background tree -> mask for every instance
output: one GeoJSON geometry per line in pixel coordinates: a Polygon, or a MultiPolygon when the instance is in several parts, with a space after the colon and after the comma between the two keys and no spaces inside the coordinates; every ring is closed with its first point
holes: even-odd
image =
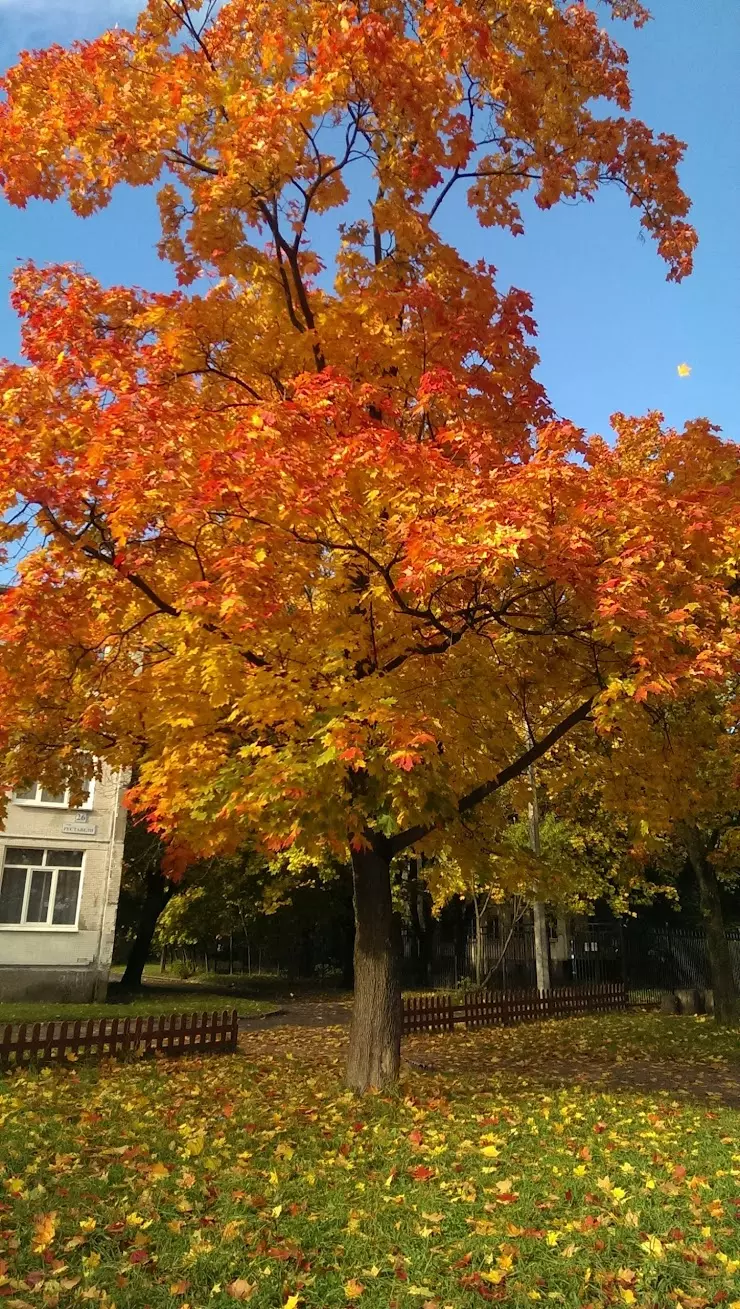
{"type": "Polygon", "coordinates": [[[125,839],[121,889],[116,927],[116,933],[119,941],[124,934],[130,941],[120,985],[124,991],[138,990],[142,985],[144,969],[150,955],[153,941],[159,919],[174,894],[181,889],[181,884],[166,876],[162,868],[165,852],[164,842],[156,833],[149,830],[143,820],[128,822],[125,839]]]}
{"type": "Polygon", "coordinates": [[[736,1023],[740,1015],[740,1000],[725,929],[721,887],[733,888],[740,878],[740,797],[738,791],[737,715],[738,689],[734,678],[717,687],[703,690],[682,702],[641,705],[622,703],[612,723],[602,720],[602,738],[574,751],[563,747],[559,774],[566,794],[589,795],[592,812],[602,806],[602,821],[620,821],[628,835],[627,853],[636,880],[642,879],[642,869],[658,868],[675,882],[684,864],[690,868],[696,886],[706,933],[716,1019],[721,1023],[736,1023]]]}
{"type": "MultiPolygon", "coordinates": [[[[439,235],[439,209],[460,182],[481,226],[524,230],[517,196],[528,189],[542,208],[594,194],[605,181],[622,187],[676,280],[689,271],[695,239],[676,171],[683,147],[631,117],[625,55],[585,4],[373,0],[361,5],[325,0],[237,0],[191,7],[186,0],[150,0],[133,32],[117,29],[92,42],[27,55],[6,75],[0,117],[0,175],[9,201],[67,196],[79,215],[106,204],[116,184],[159,185],[163,253],[184,285],[205,274],[208,290],[167,296],[101,286],[76,268],[21,269],[14,288],[27,365],[4,367],[0,480],[5,510],[30,514],[44,537],[0,611],[0,727],[4,777],[73,773],[80,748],[117,765],[140,761],[130,801],[182,862],[239,848],[258,834],[268,850],[298,847],[311,859],[352,857],[356,920],[354,1008],[347,1081],[358,1091],[396,1078],[401,1044],[397,933],[391,897],[390,860],[436,840],[613,697],[681,695],[731,657],[725,630],[735,621],[738,452],[701,421],[682,434],[662,430],[658,419],[618,420],[612,445],[556,421],[533,371],[531,300],[522,291],[499,292],[491,266],[469,261],[439,235]],[[534,746],[523,748],[521,686],[527,685],[534,746]]],[[[637,0],[613,0],[612,14],[644,22],[637,0]]]]}
{"type": "MultiPolygon", "coordinates": [[[[454,894],[462,897],[472,906],[475,973],[477,985],[486,985],[502,965],[517,928],[532,916],[534,903],[547,904],[555,914],[590,914],[597,903],[607,904],[618,911],[626,909],[636,895],[642,898],[657,894],[664,887],[650,884],[648,873],[627,857],[627,843],[617,835],[606,814],[600,812],[601,830],[597,830],[592,815],[587,827],[583,810],[578,816],[563,803],[560,816],[551,808],[541,817],[539,852],[532,851],[528,813],[491,803],[467,825],[466,840],[456,839],[454,847],[440,852],[438,859],[429,865],[428,873],[438,913],[454,894]],[[501,916],[501,934],[497,954],[492,963],[487,959],[484,944],[486,920],[494,913],[501,916]]],[[[521,798],[527,796],[528,787],[519,789],[521,798]]]]}
{"type": "Polygon", "coordinates": [[[302,860],[267,859],[253,851],[191,865],[185,873],[178,896],[168,904],[157,924],[155,947],[175,954],[184,951],[183,964],[192,972],[228,959],[228,967],[250,975],[265,968],[286,972],[289,981],[329,975],[351,987],[351,971],[353,924],[350,868],[345,865],[316,867],[302,860]],[[191,954],[189,965],[186,959],[188,948],[191,954]]]}

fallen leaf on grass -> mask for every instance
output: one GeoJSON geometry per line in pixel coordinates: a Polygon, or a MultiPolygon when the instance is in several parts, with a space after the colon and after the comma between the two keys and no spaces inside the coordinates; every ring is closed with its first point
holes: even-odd
{"type": "Polygon", "coordinates": [[[427,1166],[423,1165],[419,1165],[409,1170],[409,1173],[412,1178],[417,1181],[427,1181],[434,1176],[434,1170],[427,1166]]]}
{"type": "Polygon", "coordinates": [[[227,1294],[236,1300],[243,1301],[249,1300],[253,1295],[256,1288],[256,1283],[251,1283],[247,1280],[243,1278],[237,1278],[226,1286],[227,1294]]]}
{"type": "Polygon", "coordinates": [[[663,1245],[659,1238],[651,1234],[646,1240],[640,1243],[640,1248],[653,1258],[660,1259],[665,1258],[665,1253],[663,1245]]]}
{"type": "Polygon", "coordinates": [[[34,1228],[32,1250],[36,1253],[41,1253],[48,1247],[54,1238],[56,1231],[56,1211],[45,1214],[39,1214],[34,1221],[34,1228]]]}

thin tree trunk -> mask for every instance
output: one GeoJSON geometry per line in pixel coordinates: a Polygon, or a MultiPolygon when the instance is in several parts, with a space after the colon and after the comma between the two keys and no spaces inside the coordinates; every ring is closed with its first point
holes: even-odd
{"type": "Polygon", "coordinates": [[[499,967],[502,967],[502,978],[504,990],[506,986],[506,959],[508,948],[513,937],[516,926],[529,907],[529,902],[514,895],[512,899],[512,915],[509,929],[497,958],[489,970],[482,983],[482,988],[486,988],[499,967]]]}
{"type": "Polygon", "coordinates": [[[475,916],[475,974],[476,984],[479,988],[482,982],[483,972],[482,947],[481,924],[481,915],[477,896],[474,892],[473,897],[473,904],[475,916]]]}
{"type": "Polygon", "coordinates": [[[698,884],[702,914],[704,918],[714,1001],[714,1012],[716,1023],[723,1025],[736,1025],[740,1019],[740,999],[735,983],[730,949],[725,930],[723,913],[717,876],[707,854],[706,845],[697,829],[688,825],[684,828],[683,835],[690,863],[698,884]]]}
{"type": "Polygon", "coordinates": [[[348,1086],[358,1093],[390,1085],[397,1080],[400,1061],[401,1017],[400,960],[400,931],[392,906],[389,855],[377,840],[370,848],[352,853],[355,919],[356,924],[354,958],[355,989],[346,1078],[348,1086]]]}
{"type": "Polygon", "coordinates": [[[125,969],[120,985],[123,990],[133,990],[141,988],[144,968],[148,960],[158,920],[172,894],[164,884],[164,879],[157,875],[157,880],[147,877],[147,894],[142,907],[135,938],[130,950],[125,969]]]}
{"type": "Polygon", "coordinates": [[[533,905],[534,941],[535,951],[536,983],[538,991],[549,991],[551,987],[548,932],[545,905],[537,900],[533,905]]]}
{"type": "MultiPolygon", "coordinates": [[[[545,904],[537,899],[533,904],[534,949],[535,954],[536,986],[539,991],[549,991],[551,986],[549,948],[545,904]]],[[[535,858],[539,860],[541,856],[539,807],[536,784],[536,775],[534,763],[528,769],[530,788],[530,799],[528,807],[528,818],[530,845],[535,858]]],[[[530,749],[534,743],[528,722],[526,728],[527,745],[530,749]]]]}

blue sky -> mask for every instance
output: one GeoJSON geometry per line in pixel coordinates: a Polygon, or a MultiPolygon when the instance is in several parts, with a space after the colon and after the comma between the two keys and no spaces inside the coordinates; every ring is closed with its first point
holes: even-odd
{"type": "MultiPolygon", "coordinates": [[[[445,235],[498,266],[501,281],[532,291],[540,330],[541,376],[558,411],[592,430],[605,431],[614,409],[638,414],[657,407],[676,425],[695,415],[707,416],[736,440],[740,435],[740,105],[736,71],[740,63],[740,3],[730,0],[652,0],[653,22],[639,33],[621,23],[616,34],[630,52],[636,112],[656,129],[669,130],[689,144],[681,179],[694,200],[693,217],[701,242],[694,277],[677,286],[669,283],[651,242],[640,242],[637,218],[619,192],[604,190],[596,204],[529,212],[527,236],[515,239],[497,231],[478,232],[460,202],[446,210],[445,235]],[[685,361],[693,367],[689,379],[679,380],[676,366],[685,361]]],[[[21,212],[0,201],[0,354],[17,358],[19,331],[8,302],[9,279],[17,260],[77,261],[103,280],[169,290],[173,277],[156,255],[157,221],[152,193],[120,190],[107,210],[85,221],[75,219],[64,204],[33,204],[21,212]]],[[[138,7],[136,0],[0,0],[0,66],[12,64],[19,49],[93,35],[115,22],[129,24],[138,7]]]]}

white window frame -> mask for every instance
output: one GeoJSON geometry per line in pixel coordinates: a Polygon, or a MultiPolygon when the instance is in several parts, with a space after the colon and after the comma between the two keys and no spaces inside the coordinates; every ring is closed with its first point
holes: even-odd
{"type": "MultiPolygon", "coordinates": [[[[20,923],[0,923],[0,931],[29,932],[51,932],[74,933],[79,932],[79,921],[84,885],[86,855],[88,851],[82,850],[82,864],[77,868],[60,864],[51,867],[45,864],[35,865],[11,864],[11,868],[26,867],[26,881],[22,906],[20,923]],[[80,872],[75,920],[73,924],[56,924],[50,921],[55,903],[59,871],[71,871],[80,872]],[[46,922],[24,922],[31,890],[32,874],[40,869],[47,869],[52,872],[52,876],[46,922]]],[[[0,866],[0,885],[5,871],[7,848],[15,848],[6,845],[1,849],[2,859],[0,866]]],[[[47,847],[40,847],[45,855],[47,848],[62,848],[53,846],[47,847]]]]}
{"type": "Polygon", "coordinates": [[[19,798],[14,792],[11,798],[11,802],[16,805],[28,808],[39,808],[47,810],[68,811],[75,812],[83,810],[92,811],[95,785],[95,778],[89,778],[89,793],[83,804],[74,806],[71,810],[69,800],[71,792],[69,788],[65,789],[63,802],[41,800],[39,797],[42,790],[47,788],[43,787],[41,783],[36,783],[36,798],[19,798]]]}

